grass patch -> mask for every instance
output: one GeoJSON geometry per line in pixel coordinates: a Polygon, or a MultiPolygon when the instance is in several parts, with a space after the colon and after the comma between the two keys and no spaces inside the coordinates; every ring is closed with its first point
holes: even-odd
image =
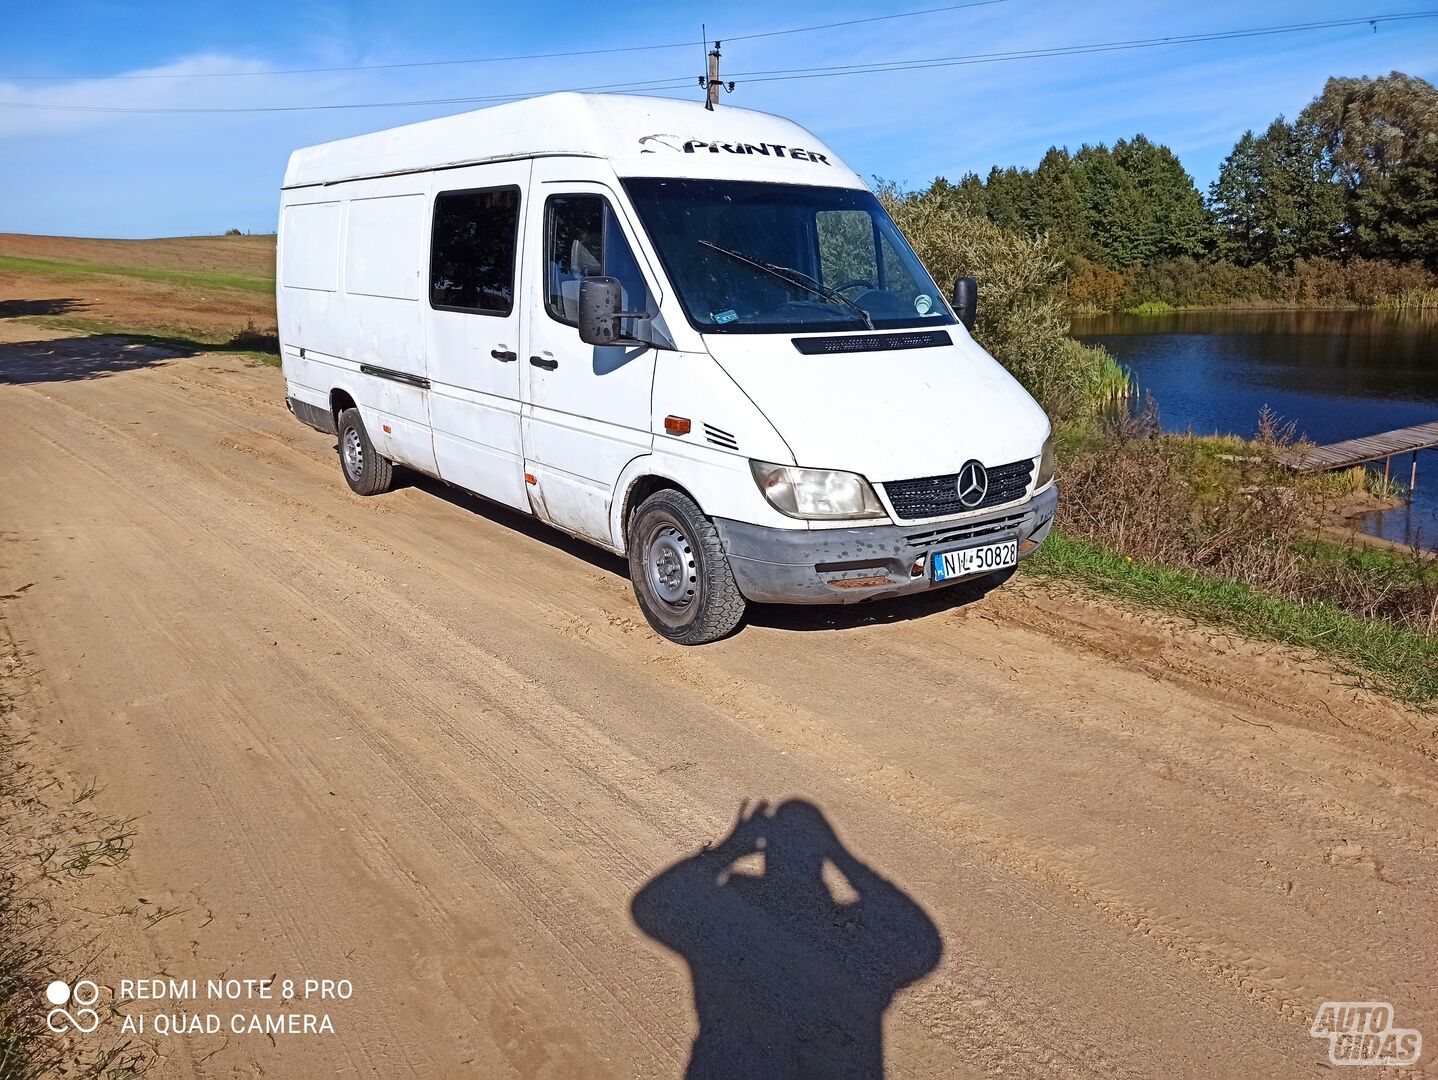
{"type": "Polygon", "coordinates": [[[106,952],[102,930],[85,918],[76,883],[127,861],[135,833],[133,821],[108,818],[94,808],[95,785],[83,785],[67,797],[58,777],[44,782],[34,763],[26,760],[28,741],[13,730],[14,697],[7,676],[23,669],[24,660],[0,627],[0,658],[7,674],[0,677],[0,833],[7,840],[0,848],[0,1078],[7,1080],[44,1080],[56,1077],[90,1080],[138,1080],[155,1061],[152,1051],[121,1031],[115,1001],[104,1001],[96,1006],[103,1023],[93,1035],[78,1040],[52,1034],[45,1021],[50,1007],[43,993],[52,978],[103,980],[94,966],[106,952]]]}
{"type": "Polygon", "coordinates": [[[228,289],[254,293],[273,293],[276,285],[273,277],[248,275],[224,271],[177,269],[108,265],[75,260],[66,260],[0,255],[0,271],[43,274],[54,278],[74,280],[97,276],[134,278],[189,288],[228,289]]]}
{"type": "Polygon", "coordinates": [[[1438,576],[1438,566],[1426,555],[1417,557],[1409,550],[1375,547],[1306,537],[1295,542],[1294,547],[1308,558],[1337,567],[1348,567],[1370,575],[1411,584],[1422,584],[1438,576]]]}
{"type": "Polygon", "coordinates": [[[1256,638],[1312,650],[1335,662],[1340,668],[1401,701],[1429,710],[1438,704],[1438,642],[1382,620],[1357,618],[1326,602],[1301,603],[1274,596],[1240,582],[1201,576],[1191,572],[1129,559],[1097,545],[1055,532],[1025,565],[1038,573],[1080,581],[1099,592],[1231,627],[1256,638]]]}
{"type": "Polygon", "coordinates": [[[1135,306],[1125,309],[1127,314],[1140,315],[1158,315],[1171,313],[1177,310],[1174,306],[1163,300],[1147,300],[1135,306]]]}
{"type": "Polygon", "coordinates": [[[1378,309],[1395,311],[1428,310],[1438,309],[1438,289],[1430,288],[1423,289],[1415,288],[1391,295],[1382,296],[1375,304],[1378,309]]]}
{"type": "Polygon", "coordinates": [[[23,316],[15,320],[46,327],[86,334],[121,337],[135,343],[160,346],[190,353],[203,352],[236,354],[276,366],[280,363],[278,337],[257,329],[252,322],[230,335],[187,332],[169,326],[118,324],[104,319],[67,316],[46,316],[23,316]]]}

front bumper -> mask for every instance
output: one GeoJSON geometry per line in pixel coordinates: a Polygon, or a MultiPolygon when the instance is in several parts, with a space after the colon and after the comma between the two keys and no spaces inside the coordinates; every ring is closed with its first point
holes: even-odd
{"type": "Polygon", "coordinates": [[[787,530],[716,518],[715,523],[741,593],[751,601],[765,603],[811,604],[852,603],[915,593],[952,583],[932,581],[928,557],[932,552],[1018,539],[1020,560],[1033,552],[1050,531],[1059,498],[1056,483],[1028,500],[977,518],[939,524],[900,526],[893,525],[824,530],[787,530]]]}

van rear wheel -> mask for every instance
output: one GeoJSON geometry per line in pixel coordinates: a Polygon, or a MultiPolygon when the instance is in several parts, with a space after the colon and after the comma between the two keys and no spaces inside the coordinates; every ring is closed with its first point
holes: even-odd
{"type": "Polygon", "coordinates": [[[337,421],[338,451],[343,473],[350,488],[358,494],[367,496],[381,494],[390,490],[393,484],[393,467],[391,462],[376,451],[365,429],[358,408],[347,408],[340,413],[337,421]]]}
{"type": "Polygon", "coordinates": [[[632,579],[640,607],[652,627],[664,637],[681,645],[699,645],[717,640],[732,632],[744,616],[746,603],[736,583],[716,529],[691,498],[676,490],[664,489],[650,496],[634,511],[629,532],[628,555],[632,579]]]}

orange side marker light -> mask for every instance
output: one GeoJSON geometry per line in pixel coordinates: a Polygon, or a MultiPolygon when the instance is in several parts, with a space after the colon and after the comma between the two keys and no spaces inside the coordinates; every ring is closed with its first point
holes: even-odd
{"type": "Polygon", "coordinates": [[[666,432],[673,435],[684,435],[690,433],[692,426],[691,419],[670,415],[665,418],[664,425],[666,432]]]}

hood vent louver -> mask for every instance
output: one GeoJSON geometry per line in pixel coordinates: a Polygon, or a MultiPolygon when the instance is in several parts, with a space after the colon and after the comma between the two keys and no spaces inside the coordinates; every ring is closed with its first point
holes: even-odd
{"type": "Polygon", "coordinates": [[[706,439],[709,443],[727,450],[737,451],[738,445],[735,436],[728,432],[704,422],[703,426],[706,439]]]}
{"type": "Polygon", "coordinates": [[[902,333],[888,333],[796,338],[791,339],[797,351],[806,355],[917,349],[952,345],[952,338],[946,330],[933,330],[902,333]]]}

